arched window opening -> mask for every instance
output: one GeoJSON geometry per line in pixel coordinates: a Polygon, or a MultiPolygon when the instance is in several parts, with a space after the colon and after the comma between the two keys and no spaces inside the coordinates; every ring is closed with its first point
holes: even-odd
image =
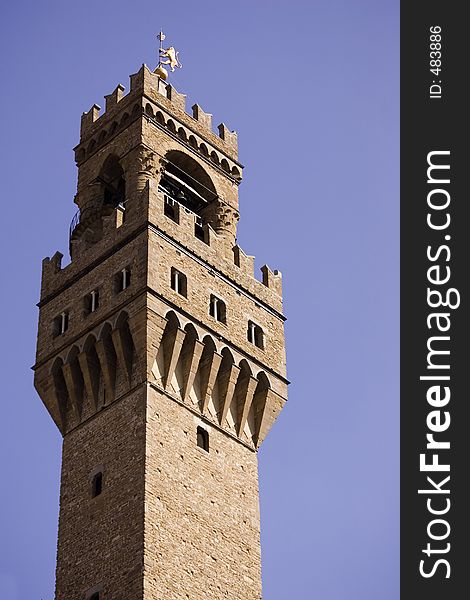
{"type": "Polygon", "coordinates": [[[121,312],[115,324],[115,331],[120,341],[121,367],[127,371],[127,376],[128,382],[130,385],[132,377],[134,359],[135,357],[135,349],[131,332],[130,331],[128,320],[128,314],[125,312],[121,312]]]}
{"type": "Polygon", "coordinates": [[[124,172],[119,162],[119,159],[114,155],[110,155],[105,161],[98,177],[98,180],[101,184],[103,188],[103,201],[104,205],[113,208],[125,206],[126,186],[124,176],[124,172]]]}
{"type": "Polygon", "coordinates": [[[52,367],[51,373],[57,402],[58,404],[60,417],[62,425],[62,431],[66,430],[68,395],[65,379],[63,373],[63,361],[60,359],[56,359],[52,367]]]}
{"type": "Polygon", "coordinates": [[[185,211],[193,215],[195,222],[195,236],[206,242],[204,228],[204,210],[217,196],[214,185],[203,167],[195,160],[182,152],[174,150],[169,152],[166,156],[166,166],[159,183],[159,191],[163,193],[165,198],[165,214],[176,221],[174,206],[176,204],[184,207],[185,211]]]}
{"type": "Polygon", "coordinates": [[[197,429],[197,446],[201,448],[207,452],[209,452],[209,434],[207,430],[200,426],[198,426],[197,429]]]}

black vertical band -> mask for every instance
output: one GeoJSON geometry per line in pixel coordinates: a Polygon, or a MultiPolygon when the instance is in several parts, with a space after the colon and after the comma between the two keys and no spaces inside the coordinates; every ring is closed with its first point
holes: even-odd
{"type": "Polygon", "coordinates": [[[462,2],[402,2],[401,10],[401,600],[460,599],[467,594],[470,575],[469,547],[470,477],[470,343],[469,339],[470,301],[468,281],[470,277],[470,188],[470,153],[468,148],[470,112],[465,90],[469,88],[469,26],[464,18],[462,2]]]}

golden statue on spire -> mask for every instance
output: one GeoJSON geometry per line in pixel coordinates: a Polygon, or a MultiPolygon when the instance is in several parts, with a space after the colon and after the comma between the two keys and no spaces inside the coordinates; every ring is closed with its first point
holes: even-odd
{"type": "Polygon", "coordinates": [[[160,41],[159,56],[159,61],[157,67],[154,72],[163,80],[166,80],[168,77],[168,73],[163,65],[169,65],[172,72],[174,72],[176,68],[182,68],[182,65],[178,58],[179,52],[175,50],[175,49],[172,45],[166,49],[163,48],[163,42],[166,36],[161,29],[157,37],[160,41]],[[166,58],[168,60],[162,60],[162,58],[166,58]]]}

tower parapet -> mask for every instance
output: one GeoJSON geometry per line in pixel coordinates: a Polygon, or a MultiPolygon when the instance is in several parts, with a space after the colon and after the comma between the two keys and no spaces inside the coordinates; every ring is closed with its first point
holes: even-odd
{"type": "Polygon", "coordinates": [[[238,182],[241,178],[242,166],[238,161],[238,146],[236,132],[232,131],[223,123],[217,125],[218,135],[212,130],[212,115],[205,112],[197,103],[193,106],[191,115],[186,112],[186,95],[177,92],[173,86],[165,82],[144,64],[138,72],[130,76],[130,92],[124,95],[124,87],[120,83],[113,93],[105,97],[106,101],[106,110],[101,114],[101,107],[95,103],[88,112],[82,114],[79,144],[74,148],[77,162],[82,162],[95,151],[111,135],[118,132],[123,116],[125,124],[134,111],[134,117],[143,112],[154,118],[160,110],[164,111],[165,126],[170,117],[178,121],[178,126],[183,127],[187,141],[192,134],[197,141],[191,146],[204,154],[204,147],[200,149],[201,144],[213,146],[220,164],[224,157],[237,170],[232,174],[238,182]],[[101,140],[94,137],[97,133],[104,134],[101,140]],[[150,101],[148,107],[144,100],[150,101]]]}

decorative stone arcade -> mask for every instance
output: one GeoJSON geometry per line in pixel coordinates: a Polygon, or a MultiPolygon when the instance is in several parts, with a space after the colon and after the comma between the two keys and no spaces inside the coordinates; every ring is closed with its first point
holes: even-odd
{"type": "Polygon", "coordinates": [[[62,269],[60,252],[43,261],[35,382],[37,391],[64,438],[57,565],[56,600],[226,599],[255,600],[261,599],[260,530],[258,500],[257,451],[285,402],[287,390],[280,273],[263,266],[261,282],[253,276],[253,259],[236,244],[238,189],[243,170],[237,155],[237,136],[222,123],[214,134],[210,115],[195,105],[191,116],[185,112],[185,97],[144,65],[131,79],[128,95],[120,84],[107,98],[104,114],[96,104],[82,117],[80,141],[74,152],[78,167],[77,214],[70,228],[71,263],[62,269]]]}

